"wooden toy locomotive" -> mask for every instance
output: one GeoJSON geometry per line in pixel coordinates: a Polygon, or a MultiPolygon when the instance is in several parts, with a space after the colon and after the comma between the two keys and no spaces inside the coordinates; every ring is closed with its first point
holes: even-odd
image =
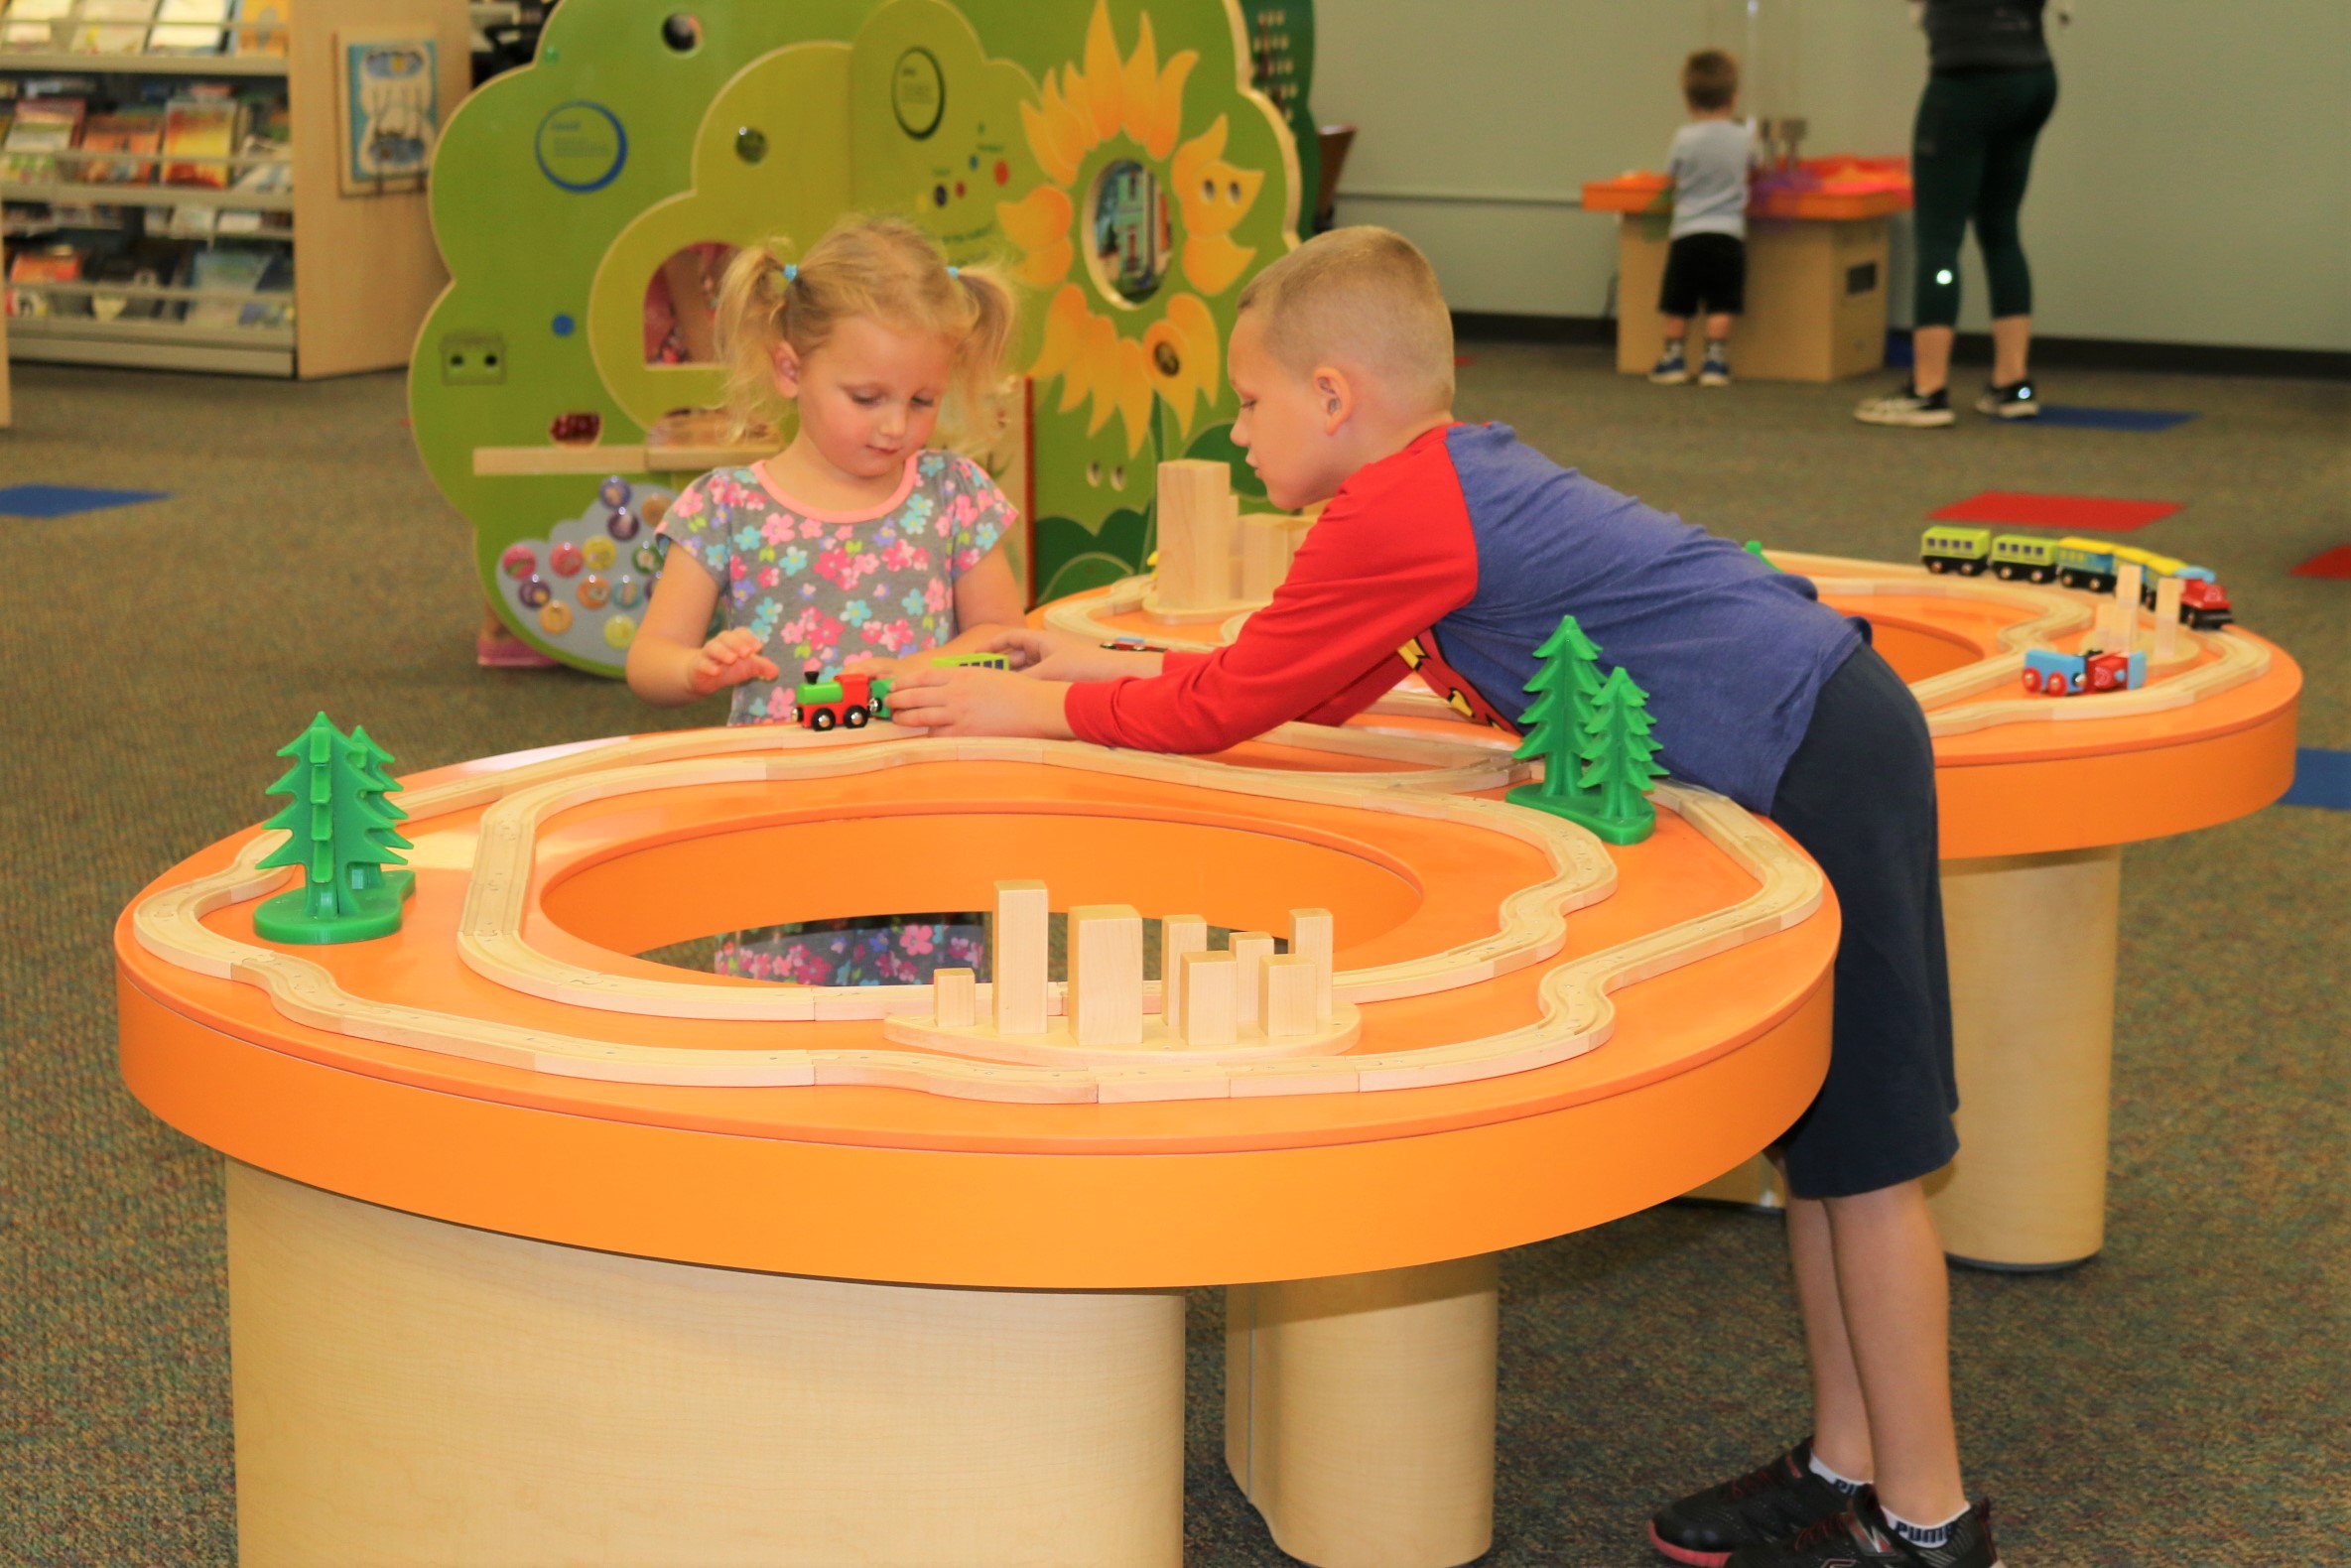
{"type": "MultiPolygon", "coordinates": [[[[858,728],[875,719],[888,719],[891,677],[846,672],[829,681],[824,679],[821,665],[805,666],[802,682],[797,683],[786,719],[814,731],[828,731],[836,727],[858,728]]],[[[934,657],[930,662],[936,667],[969,667],[1009,670],[1009,656],[999,652],[978,652],[934,657]]]]}

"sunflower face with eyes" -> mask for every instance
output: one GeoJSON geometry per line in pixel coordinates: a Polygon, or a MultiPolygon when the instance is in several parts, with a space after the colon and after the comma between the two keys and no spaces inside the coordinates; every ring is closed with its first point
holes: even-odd
{"type": "Polygon", "coordinates": [[[1129,457],[1139,454],[1150,435],[1155,401],[1166,403],[1183,435],[1217,398],[1221,375],[1221,327],[1208,302],[1233,290],[1258,253],[1232,235],[1255,205],[1267,175],[1226,160],[1230,118],[1222,111],[1188,140],[1182,137],[1185,87],[1200,60],[1185,49],[1160,62],[1150,17],[1140,16],[1132,48],[1121,56],[1106,0],[1097,0],[1083,58],[1048,70],[1037,102],[1021,106],[1024,133],[1047,182],[997,208],[1002,232],[1022,254],[1015,273],[1030,286],[1049,293],[1042,343],[1030,373],[1038,382],[1060,379],[1059,412],[1088,411],[1090,436],[1120,419],[1129,457]]]}

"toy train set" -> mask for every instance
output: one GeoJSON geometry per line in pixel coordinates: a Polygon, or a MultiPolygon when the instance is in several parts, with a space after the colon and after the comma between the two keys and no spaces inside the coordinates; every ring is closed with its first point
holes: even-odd
{"type": "MultiPolygon", "coordinates": [[[[861,728],[873,719],[889,719],[888,695],[892,682],[890,677],[845,671],[831,680],[824,680],[821,666],[809,665],[797,686],[785,719],[822,733],[838,727],[861,728]]],[[[1009,670],[1009,657],[997,651],[936,656],[930,662],[937,667],[970,667],[1009,670]]]]}
{"type": "Polygon", "coordinates": [[[2183,581],[2179,613],[2181,622],[2199,630],[2216,630],[2233,620],[2230,600],[2210,570],[2146,550],[2077,537],[2050,540],[2020,534],[1995,535],[1988,528],[1943,525],[1927,528],[1922,538],[1921,561],[1931,573],[1979,576],[1988,570],[2004,581],[2054,582],[2066,588],[2104,593],[2116,588],[2118,563],[2135,563],[2143,569],[2142,602],[2151,609],[2155,606],[2159,579],[2175,576],[2183,581]]]}
{"type": "Polygon", "coordinates": [[[2147,658],[2144,651],[2118,652],[2091,651],[2075,655],[2038,648],[2027,652],[2021,681],[2025,691],[2053,697],[2142,688],[2146,683],[2147,658]]]}

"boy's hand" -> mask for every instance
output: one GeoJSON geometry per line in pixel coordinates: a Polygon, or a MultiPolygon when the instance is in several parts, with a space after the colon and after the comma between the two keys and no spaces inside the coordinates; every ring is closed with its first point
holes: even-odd
{"type": "Polygon", "coordinates": [[[761,653],[761,639],[745,628],[730,628],[710,639],[695,655],[688,673],[688,686],[698,696],[707,696],[723,689],[754,680],[776,680],[779,668],[761,653]]]}
{"type": "Polygon", "coordinates": [[[1008,628],[986,644],[984,650],[1010,654],[1015,669],[1026,675],[1053,682],[1099,681],[1159,674],[1159,656],[1106,649],[1087,637],[1062,631],[1026,628],[1008,628]]]}
{"type": "Polygon", "coordinates": [[[1064,714],[1066,687],[1017,674],[977,668],[922,668],[914,670],[893,685],[888,699],[893,722],[937,734],[1068,738],[1073,734],[1064,714]]]}

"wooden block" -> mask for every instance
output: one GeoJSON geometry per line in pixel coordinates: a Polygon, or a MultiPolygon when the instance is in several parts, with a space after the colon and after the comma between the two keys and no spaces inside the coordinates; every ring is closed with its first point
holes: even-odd
{"type": "Polygon", "coordinates": [[[1269,601],[1287,570],[1287,518],[1259,514],[1241,519],[1239,598],[1254,602],[1269,601]]]}
{"type": "Polygon", "coordinates": [[[2186,580],[2175,576],[2166,576],[2158,583],[2155,611],[2154,659],[2157,662],[2169,661],[2177,655],[2180,621],[2179,611],[2186,580]]]}
{"type": "Polygon", "coordinates": [[[1157,474],[1159,560],[1157,582],[1159,601],[1165,608],[1181,610],[1220,604],[1233,597],[1234,508],[1227,464],[1202,460],[1176,460],[1159,463],[1157,474]]]}
{"type": "Polygon", "coordinates": [[[1270,1039],[1305,1035],[1313,1032],[1317,1021],[1315,1010],[1316,971],[1314,961],[1294,954],[1266,959],[1262,968],[1264,1034],[1270,1039]]]}
{"type": "Polygon", "coordinates": [[[1180,1037],[1182,1030],[1181,988],[1178,979],[1182,954],[1207,951],[1207,924],[1204,917],[1190,914],[1166,915],[1162,921],[1161,961],[1163,1021],[1171,1033],[1180,1037]]]}
{"type": "Polygon", "coordinates": [[[997,1033],[1020,1035],[1042,1034],[1046,1027],[1048,896],[1044,882],[1033,880],[1006,880],[995,882],[996,906],[990,938],[993,1020],[997,1033]]]}
{"type": "Polygon", "coordinates": [[[1310,960],[1315,972],[1315,1018],[1318,1023],[1327,1023],[1332,1015],[1335,933],[1335,922],[1331,912],[1321,909],[1295,909],[1290,912],[1291,922],[1289,953],[1310,960]]]}
{"type": "Polygon", "coordinates": [[[1231,953],[1193,952],[1184,954],[1179,961],[1176,982],[1182,992],[1183,1042],[1187,1049],[1212,1049],[1232,1046],[1237,1039],[1239,963],[1231,953]]]}
{"type": "Polygon", "coordinates": [[[1271,934],[1259,931],[1235,932],[1231,939],[1230,949],[1237,962],[1237,1020],[1241,1024],[1262,1030],[1264,1024],[1262,972],[1265,962],[1274,956],[1275,946],[1271,934]]]}
{"type": "Polygon", "coordinates": [[[972,1027],[977,1017],[977,979],[975,970],[966,967],[936,970],[932,985],[934,996],[933,1016],[941,1027],[972,1027]]]}
{"type": "Polygon", "coordinates": [[[1142,945],[1140,916],[1131,905],[1081,905],[1070,908],[1068,924],[1069,979],[1065,1006],[1074,1042],[1081,1047],[1138,1045],[1142,1037],[1142,945]]]}
{"type": "Polygon", "coordinates": [[[2118,562],[2114,597],[2108,611],[2112,618],[2113,638],[2107,645],[2115,651],[2127,654],[2133,650],[2143,584],[2143,569],[2135,562],[2118,562]]]}

